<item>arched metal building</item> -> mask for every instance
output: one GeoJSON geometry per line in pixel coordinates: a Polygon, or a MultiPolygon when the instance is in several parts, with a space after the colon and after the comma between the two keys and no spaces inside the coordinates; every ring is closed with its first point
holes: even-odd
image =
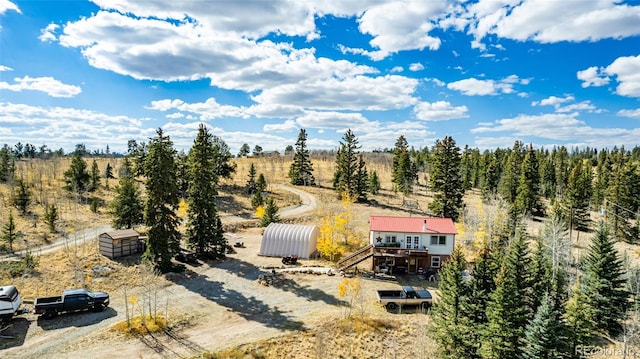
{"type": "Polygon", "coordinates": [[[275,257],[296,255],[300,258],[307,259],[316,251],[317,241],[319,234],[319,229],[317,226],[270,223],[264,231],[259,254],[265,256],[275,256],[275,257]]]}

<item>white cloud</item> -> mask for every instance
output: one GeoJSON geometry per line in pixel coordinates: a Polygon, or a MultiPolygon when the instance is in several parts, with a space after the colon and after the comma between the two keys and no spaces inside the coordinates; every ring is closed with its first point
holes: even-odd
{"type": "Polygon", "coordinates": [[[434,21],[446,11],[447,1],[433,1],[413,1],[391,2],[372,6],[358,19],[360,32],[374,36],[370,43],[371,47],[378,50],[366,54],[374,60],[380,60],[394,53],[405,50],[424,49],[437,50],[442,42],[439,38],[428,35],[435,28],[434,21]]]}
{"type": "Polygon", "coordinates": [[[183,112],[187,112],[198,116],[199,120],[204,121],[225,117],[242,117],[246,118],[249,116],[246,112],[246,108],[228,105],[222,105],[217,102],[215,98],[208,98],[205,102],[187,103],[179,99],[167,99],[152,101],[150,106],[146,108],[165,112],[171,110],[177,110],[183,112]]]}
{"type": "Polygon", "coordinates": [[[287,120],[283,123],[275,124],[265,124],[263,127],[263,131],[266,132],[287,132],[296,131],[299,129],[294,120],[287,120]]]}
{"type": "Polygon", "coordinates": [[[401,66],[397,66],[393,67],[390,71],[390,73],[397,73],[405,71],[403,70],[405,69],[401,66]]]}
{"type": "Polygon", "coordinates": [[[458,91],[469,96],[478,95],[482,96],[491,95],[496,95],[500,93],[509,94],[514,92],[513,84],[520,84],[525,85],[529,83],[531,79],[521,79],[515,75],[511,75],[499,81],[491,80],[481,80],[474,78],[470,78],[457,81],[447,84],[447,88],[458,91]]]}
{"type": "Polygon", "coordinates": [[[28,90],[45,92],[52,97],[65,97],[67,98],[72,97],[82,92],[80,87],[73,85],[67,85],[51,77],[44,77],[32,78],[28,76],[21,78],[15,78],[13,85],[6,82],[0,82],[0,89],[4,89],[17,92],[21,92],[23,90],[28,90]]]}
{"type": "Polygon", "coordinates": [[[554,96],[551,96],[538,102],[539,101],[536,101],[532,102],[532,106],[558,106],[564,103],[574,101],[575,99],[572,95],[567,95],[563,98],[558,97],[554,96]]]}
{"type": "Polygon", "coordinates": [[[603,86],[608,84],[610,80],[608,76],[601,74],[602,70],[594,66],[584,70],[577,72],[577,78],[583,81],[582,86],[584,88],[592,86],[596,87],[603,86]]]}
{"type": "Polygon", "coordinates": [[[542,43],[552,43],[564,41],[595,41],[607,38],[612,38],[616,39],[633,36],[640,34],[640,23],[638,19],[640,12],[640,6],[630,6],[626,4],[622,4],[617,0],[607,0],[580,2],[580,7],[573,1],[526,0],[520,1],[499,1],[490,0],[474,3],[458,16],[467,19],[469,26],[469,32],[475,36],[474,47],[485,48],[481,40],[491,34],[501,37],[521,41],[531,40],[542,43]]]}
{"type": "Polygon", "coordinates": [[[185,114],[178,112],[174,112],[176,113],[167,114],[165,117],[169,119],[175,119],[184,118],[185,116],[185,114]]]}
{"type": "Polygon", "coordinates": [[[336,132],[342,132],[349,128],[359,128],[363,125],[371,123],[370,121],[360,113],[350,113],[331,111],[307,111],[305,115],[299,117],[295,120],[298,125],[303,128],[326,129],[336,130],[336,132]]]}
{"type": "Polygon", "coordinates": [[[0,72],[9,71],[13,71],[13,68],[7,66],[1,65],[0,66],[0,72]]]}
{"type": "Polygon", "coordinates": [[[622,117],[626,117],[636,119],[640,119],[640,108],[632,110],[630,110],[626,109],[618,111],[617,114],[618,116],[622,117]]]}
{"type": "Polygon", "coordinates": [[[18,6],[12,2],[8,0],[0,0],[0,15],[4,14],[7,11],[11,10],[21,14],[22,13],[18,6]]]}
{"type": "Polygon", "coordinates": [[[564,113],[533,115],[520,115],[516,117],[498,120],[491,123],[480,124],[475,128],[471,129],[471,133],[479,134],[507,132],[512,139],[519,138],[529,138],[533,137],[557,141],[569,141],[581,144],[581,146],[589,146],[599,148],[609,148],[612,144],[637,146],[637,139],[640,135],[640,128],[631,129],[617,128],[595,128],[576,118],[579,113],[575,113],[564,113]]]}
{"type": "Polygon", "coordinates": [[[636,56],[621,57],[616,59],[613,63],[606,67],[605,72],[610,75],[615,76],[619,86],[616,87],[616,93],[622,96],[640,98],[640,55],[636,56]]]}
{"type": "Polygon", "coordinates": [[[421,63],[417,62],[419,63],[414,63],[410,64],[409,69],[409,70],[414,72],[419,71],[424,69],[424,67],[421,63]]]}
{"type": "Polygon", "coordinates": [[[556,106],[556,112],[561,113],[566,113],[578,111],[585,111],[592,112],[596,110],[596,108],[588,99],[587,101],[583,101],[579,103],[571,104],[564,106],[556,106]]]}
{"type": "Polygon", "coordinates": [[[56,31],[60,26],[56,24],[52,23],[48,24],[45,28],[41,29],[41,35],[37,38],[41,41],[48,41],[50,42],[57,41],[57,37],[55,33],[56,31]]]}
{"type": "Polygon", "coordinates": [[[139,119],[126,116],[115,116],[89,110],[61,107],[42,107],[6,102],[0,102],[0,127],[9,130],[3,134],[3,140],[8,143],[27,142],[37,145],[46,144],[53,149],[63,148],[68,152],[72,144],[84,143],[88,148],[105,148],[107,144],[115,151],[126,152],[126,144],[129,139],[144,141],[153,133],[154,129],[144,129],[143,123],[147,119],[139,119]]]}
{"type": "Polygon", "coordinates": [[[421,102],[415,105],[414,110],[415,117],[421,120],[432,121],[440,121],[454,119],[465,118],[469,117],[467,106],[462,106],[454,107],[449,102],[443,101],[438,101],[433,103],[425,102],[421,102]]]}

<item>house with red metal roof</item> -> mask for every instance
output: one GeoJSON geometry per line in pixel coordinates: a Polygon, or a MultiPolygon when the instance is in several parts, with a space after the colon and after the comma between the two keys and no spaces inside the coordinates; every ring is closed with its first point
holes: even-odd
{"type": "Polygon", "coordinates": [[[438,271],[444,262],[448,260],[453,251],[457,230],[452,219],[448,218],[421,217],[381,216],[370,216],[369,223],[369,245],[342,259],[338,263],[339,269],[343,270],[372,257],[372,271],[392,274],[409,273],[434,273],[438,271]]]}

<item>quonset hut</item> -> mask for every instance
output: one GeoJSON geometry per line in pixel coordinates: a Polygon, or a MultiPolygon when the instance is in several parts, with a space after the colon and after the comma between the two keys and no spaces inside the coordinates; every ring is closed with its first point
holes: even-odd
{"type": "Polygon", "coordinates": [[[295,255],[303,259],[309,259],[316,251],[317,241],[319,234],[319,228],[314,225],[299,225],[276,223],[271,223],[265,229],[262,240],[259,255],[277,257],[290,256],[295,255]]]}

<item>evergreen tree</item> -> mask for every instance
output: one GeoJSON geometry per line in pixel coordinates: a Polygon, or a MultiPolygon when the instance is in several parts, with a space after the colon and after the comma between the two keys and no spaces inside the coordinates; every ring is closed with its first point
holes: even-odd
{"type": "Polygon", "coordinates": [[[494,154],[490,154],[490,159],[484,171],[484,179],[482,183],[482,195],[485,200],[492,198],[497,192],[498,185],[499,181],[499,167],[498,160],[494,154]]]}
{"type": "Polygon", "coordinates": [[[295,151],[288,175],[290,179],[290,183],[294,185],[301,185],[308,186],[315,185],[315,180],[313,174],[313,166],[310,159],[310,155],[306,144],[307,138],[307,134],[305,130],[301,129],[296,142],[295,151]]]}
{"type": "Polygon", "coordinates": [[[277,206],[273,198],[269,197],[266,201],[263,218],[261,218],[260,225],[262,227],[267,227],[271,223],[275,223],[280,222],[280,219],[278,213],[279,208],[277,206]]]}
{"type": "Polygon", "coordinates": [[[256,188],[257,192],[265,192],[267,188],[267,184],[266,179],[263,173],[260,173],[256,181],[256,188]]]}
{"type": "Polygon", "coordinates": [[[606,194],[606,214],[611,226],[612,232],[616,237],[631,243],[638,241],[638,228],[631,225],[640,207],[640,173],[638,169],[638,165],[629,160],[623,147],[615,156],[614,163],[611,176],[606,194]]]}
{"type": "Polygon", "coordinates": [[[607,150],[601,150],[598,154],[597,164],[596,168],[595,179],[593,187],[592,203],[595,209],[600,209],[601,206],[603,206],[606,192],[608,186],[609,178],[611,171],[611,163],[610,163],[607,150]]]}
{"type": "Polygon", "coordinates": [[[539,238],[536,242],[535,250],[533,254],[531,272],[531,309],[534,314],[541,304],[544,297],[550,295],[552,283],[552,279],[550,255],[542,240],[539,238]]]}
{"type": "Polygon", "coordinates": [[[20,211],[23,216],[28,213],[29,206],[31,202],[31,193],[28,188],[24,180],[19,179],[16,184],[16,189],[13,195],[13,203],[20,211]]]}
{"type": "Polygon", "coordinates": [[[106,163],[108,164],[106,165],[103,177],[108,180],[109,179],[113,179],[115,178],[113,174],[113,168],[110,163],[106,163]]]}
{"type": "Polygon", "coordinates": [[[178,192],[180,198],[186,198],[189,185],[189,179],[188,157],[184,150],[176,153],[174,161],[176,169],[176,176],[178,192]]]}
{"type": "Polygon", "coordinates": [[[256,192],[257,190],[256,178],[257,172],[256,168],[253,162],[251,162],[249,168],[248,179],[245,186],[245,190],[248,194],[252,194],[256,192]]]}
{"type": "Polygon", "coordinates": [[[523,352],[522,358],[527,359],[552,359],[564,357],[568,357],[571,353],[566,349],[564,338],[565,329],[562,322],[553,306],[549,294],[544,295],[533,319],[527,327],[525,334],[526,342],[523,352]]]}
{"type": "Polygon", "coordinates": [[[413,166],[408,148],[408,144],[404,136],[402,134],[396,141],[392,161],[392,182],[394,185],[394,189],[406,195],[412,192],[413,184],[415,180],[415,175],[413,166]]]}
{"type": "Polygon", "coordinates": [[[8,182],[12,179],[15,172],[15,160],[11,155],[11,151],[6,144],[0,149],[0,182],[8,182]]]}
{"type": "Polygon", "coordinates": [[[216,258],[224,257],[227,243],[222,228],[217,227],[221,224],[215,202],[217,191],[215,187],[217,173],[214,161],[215,151],[211,135],[205,126],[201,123],[196,138],[189,154],[187,163],[189,183],[188,188],[188,220],[186,233],[188,246],[201,256],[216,258]]]}
{"type": "Polygon", "coordinates": [[[253,151],[253,156],[257,157],[262,155],[263,150],[262,146],[258,145],[255,145],[253,151]]]}
{"type": "Polygon", "coordinates": [[[452,137],[446,136],[442,141],[437,139],[431,158],[431,171],[430,176],[432,189],[434,192],[434,199],[428,206],[436,215],[451,218],[456,221],[460,215],[463,205],[463,200],[464,191],[460,176],[460,148],[456,144],[452,137]]]}
{"type": "Polygon", "coordinates": [[[508,156],[504,167],[504,171],[501,176],[498,188],[498,191],[503,198],[510,204],[514,204],[517,194],[517,188],[518,188],[523,158],[523,143],[519,141],[516,141],[508,156]]]}
{"type": "Polygon", "coordinates": [[[378,194],[381,188],[380,181],[378,177],[377,173],[374,169],[370,174],[368,181],[368,192],[374,195],[378,194]]]}
{"type": "Polygon", "coordinates": [[[546,198],[551,198],[555,196],[556,186],[557,188],[555,168],[554,164],[549,156],[545,156],[540,159],[540,166],[541,188],[541,194],[546,198]]]}
{"type": "Polygon", "coordinates": [[[43,219],[44,223],[47,224],[48,227],[51,232],[56,232],[56,227],[59,216],[57,207],[54,205],[48,206],[48,204],[45,208],[45,211],[43,219]]]}
{"type": "Polygon", "coordinates": [[[521,166],[517,189],[513,207],[517,214],[521,215],[526,214],[530,214],[539,215],[543,213],[541,204],[539,188],[540,184],[538,162],[536,154],[531,144],[525,155],[521,166]]]}
{"type": "Polygon", "coordinates": [[[435,304],[432,313],[434,334],[439,345],[442,358],[469,358],[475,356],[477,348],[477,342],[473,340],[473,331],[469,318],[465,317],[463,309],[463,304],[468,294],[468,287],[462,274],[466,267],[467,263],[460,247],[456,246],[450,258],[443,266],[440,272],[439,288],[441,295],[439,299],[435,304]]]}
{"type": "Polygon", "coordinates": [[[66,188],[70,191],[74,192],[80,196],[88,189],[89,182],[90,176],[86,169],[87,165],[84,159],[80,156],[80,152],[76,151],[73,156],[69,169],[64,172],[64,176],[66,184],[66,188]]]}
{"type": "Polygon", "coordinates": [[[567,183],[570,163],[569,159],[569,155],[567,150],[565,146],[561,146],[556,150],[554,149],[552,156],[554,162],[556,183],[557,187],[555,192],[556,196],[562,196],[564,192],[567,183]]]}
{"type": "Polygon", "coordinates": [[[461,170],[462,184],[465,191],[471,189],[472,187],[473,164],[472,161],[472,151],[467,144],[464,149],[461,156],[461,170]]]}
{"type": "Polygon", "coordinates": [[[17,238],[16,225],[12,212],[9,212],[9,216],[8,220],[3,227],[2,239],[8,244],[9,252],[13,254],[13,244],[17,238]]]}
{"type": "Polygon", "coordinates": [[[171,268],[171,258],[179,249],[180,234],[178,230],[179,218],[176,214],[179,202],[176,174],[175,157],[176,152],[169,137],[163,134],[162,129],[158,129],[156,137],[150,139],[144,170],[146,177],[145,183],[147,198],[145,209],[145,223],[149,228],[147,239],[147,247],[144,258],[152,261],[161,272],[168,272],[171,268]]]}
{"type": "Polygon", "coordinates": [[[239,158],[243,158],[248,156],[250,152],[250,146],[246,143],[244,143],[240,148],[240,149],[237,156],[239,158]]]}
{"type": "Polygon", "coordinates": [[[256,191],[251,198],[251,204],[254,209],[255,209],[260,206],[264,205],[264,199],[263,192],[261,191],[256,191]]]}
{"type": "Polygon", "coordinates": [[[622,327],[621,323],[624,317],[628,297],[628,293],[625,288],[625,273],[623,264],[614,247],[614,241],[609,233],[609,228],[601,221],[592,238],[584,264],[585,264],[583,283],[588,305],[593,313],[594,329],[604,331],[612,335],[620,334],[622,327]]]}
{"type": "Polygon", "coordinates": [[[363,164],[362,158],[358,157],[360,146],[356,137],[349,128],[342,138],[336,157],[336,166],[333,179],[333,186],[340,199],[345,192],[351,198],[359,198],[366,197],[366,193],[359,193],[359,189],[366,190],[366,185],[360,188],[361,175],[364,173],[362,164],[363,164]]]}
{"type": "Polygon", "coordinates": [[[356,185],[357,201],[363,202],[367,200],[368,180],[369,175],[363,157],[361,153],[358,157],[358,164],[356,174],[356,185]]]}
{"type": "Polygon", "coordinates": [[[578,347],[591,344],[591,332],[595,325],[593,320],[594,316],[593,311],[588,302],[589,300],[588,296],[579,278],[575,285],[570,298],[566,303],[564,317],[569,335],[569,339],[570,353],[576,353],[578,347]]]}
{"type": "Polygon", "coordinates": [[[98,189],[101,183],[101,178],[99,168],[96,160],[94,159],[92,163],[92,166],[89,174],[89,178],[88,191],[92,192],[98,189]]]}
{"type": "Polygon", "coordinates": [[[217,136],[213,136],[212,140],[214,151],[214,157],[213,161],[216,169],[215,186],[217,187],[220,179],[231,179],[236,171],[237,165],[231,162],[233,156],[230,151],[229,147],[221,138],[217,136]]]}
{"type": "Polygon", "coordinates": [[[109,205],[110,209],[109,213],[112,217],[112,226],[117,229],[128,228],[133,228],[137,225],[142,224],[144,220],[143,216],[144,208],[137,182],[133,177],[133,170],[132,165],[129,159],[125,156],[120,171],[121,175],[118,186],[115,189],[115,196],[113,200],[109,205]]]}
{"type": "Polygon", "coordinates": [[[588,231],[590,223],[590,207],[589,203],[592,193],[592,173],[590,165],[582,160],[578,160],[569,175],[566,187],[562,199],[562,203],[563,215],[575,229],[582,231],[588,231]]]}
{"type": "Polygon", "coordinates": [[[496,279],[496,288],[491,295],[491,299],[487,307],[487,322],[480,351],[484,358],[503,358],[507,359],[519,357],[522,353],[525,328],[531,316],[530,283],[529,262],[528,251],[524,233],[520,231],[510,243],[496,279]]]}

